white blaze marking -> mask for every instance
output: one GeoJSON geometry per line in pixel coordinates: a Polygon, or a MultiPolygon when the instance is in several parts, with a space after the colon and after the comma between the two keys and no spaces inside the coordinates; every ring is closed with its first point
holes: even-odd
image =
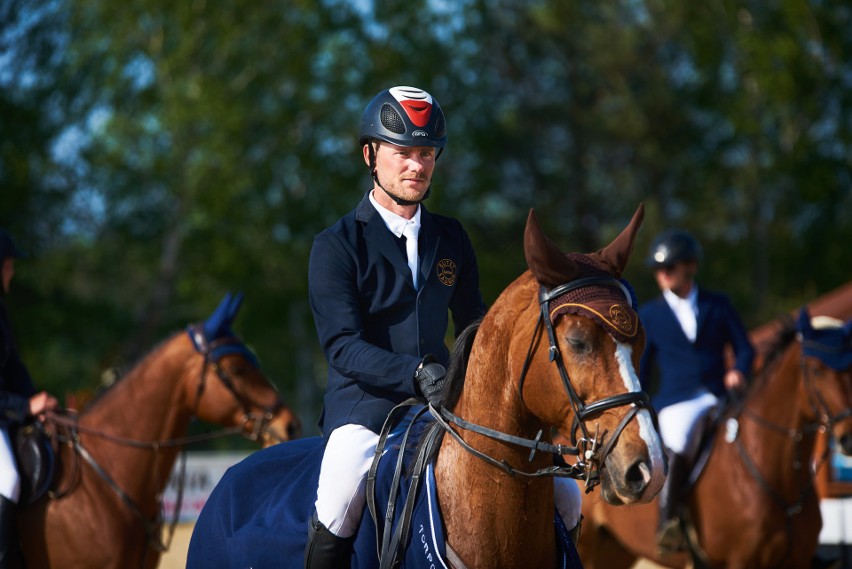
{"type": "MultiPolygon", "coordinates": [[[[640,436],[645,442],[649,450],[649,454],[652,464],[652,474],[657,474],[656,481],[652,479],[650,486],[655,486],[654,482],[662,486],[664,468],[662,443],[654,427],[650,412],[643,408],[636,416],[639,424],[640,436]]],[[[626,389],[630,392],[641,392],[641,385],[632,361],[632,346],[614,340],[616,344],[615,356],[619,366],[619,371],[626,389]]]]}

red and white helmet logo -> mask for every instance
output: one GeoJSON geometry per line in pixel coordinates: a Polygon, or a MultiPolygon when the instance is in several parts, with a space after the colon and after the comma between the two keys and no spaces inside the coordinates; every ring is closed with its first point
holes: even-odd
{"type": "Polygon", "coordinates": [[[420,89],[406,86],[397,86],[389,89],[389,92],[400,104],[413,124],[418,127],[425,127],[428,123],[433,105],[433,100],[430,94],[420,89]]]}

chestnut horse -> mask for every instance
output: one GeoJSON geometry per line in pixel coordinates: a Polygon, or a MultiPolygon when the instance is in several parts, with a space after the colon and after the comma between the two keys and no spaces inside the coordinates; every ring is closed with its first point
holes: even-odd
{"type": "Polygon", "coordinates": [[[227,295],[208,321],[177,334],[160,345],[78,416],[58,415],[47,418],[55,429],[55,438],[61,442],[57,457],[59,468],[52,491],[21,511],[19,528],[28,569],[51,568],[155,568],[165,548],[161,536],[161,498],[181,447],[201,437],[185,437],[192,418],[229,427],[227,433],[240,432],[264,442],[289,440],[299,433],[299,421],[281,400],[275,388],[262,373],[253,354],[229,328],[243,297],[227,295]]]}
{"type": "Polygon", "coordinates": [[[814,472],[825,460],[824,456],[813,458],[816,433],[827,430],[840,437],[848,430],[852,399],[849,364],[852,360],[852,322],[834,330],[813,329],[806,310],[802,311],[797,327],[790,321],[780,333],[758,376],[743,400],[730,404],[716,424],[715,435],[706,465],[686,498],[689,552],[658,556],[655,544],[658,510],[656,503],[618,511],[588,496],[584,501],[585,525],[579,552],[587,569],[615,569],[631,567],[637,558],[645,557],[667,567],[709,567],[773,569],[810,567],[818,542],[822,522],[814,481],[814,472]]]}
{"type": "MultiPolygon", "coordinates": [[[[481,322],[471,343],[455,348],[453,360],[467,354],[466,367],[452,365],[442,407],[429,409],[438,422],[427,433],[443,432],[433,469],[448,551],[470,569],[556,568],[558,547],[554,530],[554,475],[583,477],[591,487],[600,481],[603,495],[615,505],[648,502],[660,489],[665,477],[664,451],[636,374],[645,339],[629,287],[621,278],[644,212],[641,205],[626,229],[607,247],[593,254],[563,253],[541,230],[531,210],[523,242],[529,269],[504,290],[481,322]],[[554,466],[554,454],[563,455],[567,447],[550,444],[553,428],[571,434],[576,465],[554,466]]],[[[303,552],[323,443],[318,437],[310,449],[303,440],[262,450],[230,470],[211,495],[194,529],[187,567],[303,567],[303,552]],[[311,477],[304,474],[310,463],[311,477]]],[[[378,567],[377,544],[369,513],[365,513],[355,544],[352,567],[378,567]]],[[[438,546],[428,545],[422,527],[400,543],[411,545],[405,552],[428,557],[425,567],[449,567],[438,546]]],[[[381,566],[391,566],[385,556],[381,566]]]]}

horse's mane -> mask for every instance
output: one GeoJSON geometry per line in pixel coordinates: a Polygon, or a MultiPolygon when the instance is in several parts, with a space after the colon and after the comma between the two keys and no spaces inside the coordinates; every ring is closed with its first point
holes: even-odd
{"type": "MultiPolygon", "coordinates": [[[[451,352],[449,366],[446,377],[446,382],[443,392],[441,402],[444,407],[451,409],[455,406],[459,399],[464,386],[467,367],[473,343],[481,323],[480,318],[469,325],[457,338],[451,352]]],[[[435,442],[426,459],[430,462],[434,460],[440,447],[444,434],[443,430],[436,435],[435,442]]],[[[432,429],[442,429],[438,422],[432,421],[431,427],[425,429],[419,440],[417,449],[429,439],[427,435],[432,429]]]]}
{"type": "Polygon", "coordinates": [[[118,385],[140,367],[142,363],[146,360],[153,354],[159,351],[177,335],[180,331],[177,331],[167,337],[134,361],[132,365],[128,366],[112,366],[104,371],[101,376],[101,381],[97,390],[94,395],[81,411],[86,411],[91,409],[118,385]]]}
{"type": "Polygon", "coordinates": [[[753,383],[752,387],[766,382],[769,377],[774,373],[777,366],[783,355],[787,350],[791,343],[795,340],[797,333],[796,323],[791,316],[784,314],[779,319],[779,329],[768,344],[764,361],[756,381],[753,383]]]}
{"type": "Polygon", "coordinates": [[[448,408],[453,408],[458,401],[463,387],[469,358],[473,342],[475,338],[481,323],[481,318],[472,323],[457,337],[450,356],[449,368],[447,372],[446,382],[442,398],[442,404],[448,408]]]}

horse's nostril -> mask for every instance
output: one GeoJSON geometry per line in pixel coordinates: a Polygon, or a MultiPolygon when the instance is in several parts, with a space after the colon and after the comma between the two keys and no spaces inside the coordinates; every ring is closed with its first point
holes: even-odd
{"type": "Polygon", "coordinates": [[[647,487],[651,479],[651,470],[648,464],[644,461],[637,461],[626,471],[626,483],[629,488],[638,495],[647,487]]]}

